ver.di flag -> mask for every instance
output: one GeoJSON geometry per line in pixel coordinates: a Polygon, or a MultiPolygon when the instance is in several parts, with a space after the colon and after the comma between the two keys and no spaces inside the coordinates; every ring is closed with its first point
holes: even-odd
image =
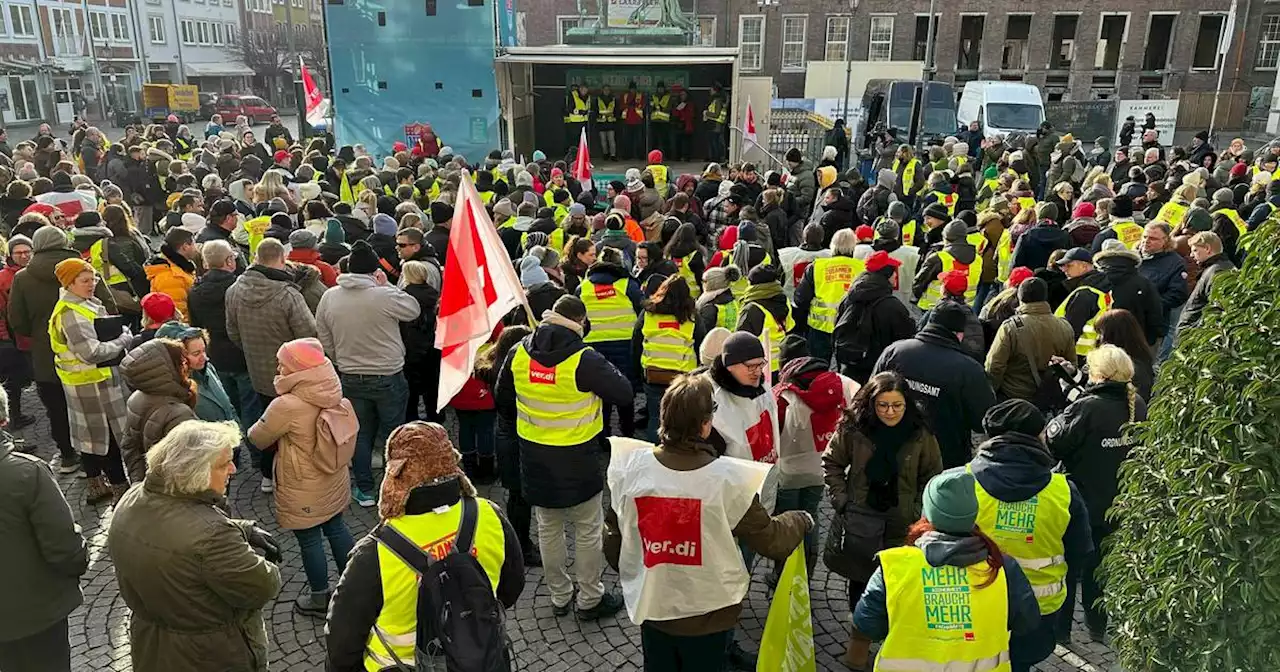
{"type": "Polygon", "coordinates": [[[435,345],[442,357],[436,410],[442,410],[462,388],[472,373],[479,347],[487,341],[504,315],[524,302],[524,293],[503,245],[478,195],[469,173],[463,172],[455,212],[451,225],[447,260],[444,268],[438,314],[435,345]]]}
{"type": "Polygon", "coordinates": [[[746,111],[743,135],[744,139],[753,143],[757,143],[757,136],[753,111],[749,95],[746,104],[746,111]]]}
{"type": "Polygon", "coordinates": [[[760,672],[816,672],[816,664],[809,592],[803,541],[792,553],[786,561],[771,604],[761,641],[756,670],[760,672]]]}
{"type": "Polygon", "coordinates": [[[588,191],[592,189],[591,176],[591,164],[585,126],[581,131],[579,145],[571,174],[581,185],[584,191],[588,191]]]}
{"type": "Polygon", "coordinates": [[[305,114],[307,122],[312,125],[319,125],[324,119],[327,112],[324,108],[322,94],[317,84],[300,57],[300,71],[304,89],[305,109],[305,114]]]}

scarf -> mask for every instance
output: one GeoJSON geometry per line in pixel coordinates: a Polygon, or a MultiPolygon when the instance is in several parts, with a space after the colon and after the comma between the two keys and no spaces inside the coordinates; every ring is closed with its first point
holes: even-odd
{"type": "Polygon", "coordinates": [[[898,453],[902,446],[914,436],[917,426],[905,418],[893,427],[885,426],[877,420],[866,431],[867,437],[874,443],[874,450],[864,469],[868,484],[867,504],[873,509],[882,512],[897,507],[899,503],[897,483],[898,479],[898,453]]]}

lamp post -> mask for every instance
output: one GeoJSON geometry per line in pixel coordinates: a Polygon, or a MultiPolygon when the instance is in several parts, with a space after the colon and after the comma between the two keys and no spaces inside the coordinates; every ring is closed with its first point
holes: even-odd
{"type": "Polygon", "coordinates": [[[841,117],[845,120],[847,126],[849,123],[849,103],[851,82],[852,54],[852,34],[853,30],[854,16],[859,4],[859,0],[850,0],[850,13],[848,27],[846,33],[846,73],[844,94],[841,117]]]}

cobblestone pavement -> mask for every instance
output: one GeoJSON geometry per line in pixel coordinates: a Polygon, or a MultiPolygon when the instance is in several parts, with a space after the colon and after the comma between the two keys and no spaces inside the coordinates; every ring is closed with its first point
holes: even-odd
{"type": "MultiPolygon", "coordinates": [[[[582,672],[633,671],[642,669],[638,627],[630,623],[624,610],[614,619],[581,623],[572,615],[556,619],[540,568],[529,568],[525,591],[516,606],[508,612],[507,631],[513,642],[517,670],[544,672],[582,672]]],[[[113,508],[107,504],[91,507],[84,505],[84,481],[72,475],[57,477],[90,546],[90,568],[83,578],[84,604],[70,616],[72,668],[78,672],[106,670],[129,671],[128,610],[118,592],[105,538],[113,508]]],[[[276,527],[273,496],[259,492],[260,477],[244,470],[233,477],[228,495],[231,516],[257,520],[275,533],[283,552],[281,593],[266,615],[271,640],[270,661],[272,671],[307,671],[324,669],[324,622],[293,613],[293,600],[307,586],[294,536],[276,527]]],[[[818,670],[848,670],[837,660],[843,653],[850,621],[846,581],[819,564],[811,581],[814,631],[818,670]]],[[[1114,653],[1106,645],[1090,640],[1077,607],[1077,625],[1070,647],[1058,646],[1055,654],[1035,668],[1043,672],[1119,670],[1114,653]]],[[[758,561],[737,636],[747,649],[756,649],[768,614],[770,596],[763,581],[771,563],[758,561]]],[[[26,441],[26,450],[56,463],[56,451],[49,438],[48,423],[33,391],[24,394],[24,412],[36,415],[41,421],[15,434],[26,441]]],[[[361,509],[353,504],[343,517],[358,539],[376,523],[375,509],[361,509]]],[[[500,486],[479,486],[480,494],[501,504],[507,495],[500,486]]],[[[605,584],[617,591],[617,574],[606,567],[605,584]]],[[[831,513],[824,503],[823,533],[831,513]]],[[[339,578],[331,566],[331,582],[339,578]]]]}

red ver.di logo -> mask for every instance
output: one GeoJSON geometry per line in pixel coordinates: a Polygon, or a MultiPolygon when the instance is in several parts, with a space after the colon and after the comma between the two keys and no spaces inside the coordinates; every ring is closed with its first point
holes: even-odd
{"type": "Polygon", "coordinates": [[[679,498],[647,496],[636,498],[638,531],[643,548],[643,561],[646,569],[662,564],[701,566],[701,500],[694,498],[679,498]]]}

